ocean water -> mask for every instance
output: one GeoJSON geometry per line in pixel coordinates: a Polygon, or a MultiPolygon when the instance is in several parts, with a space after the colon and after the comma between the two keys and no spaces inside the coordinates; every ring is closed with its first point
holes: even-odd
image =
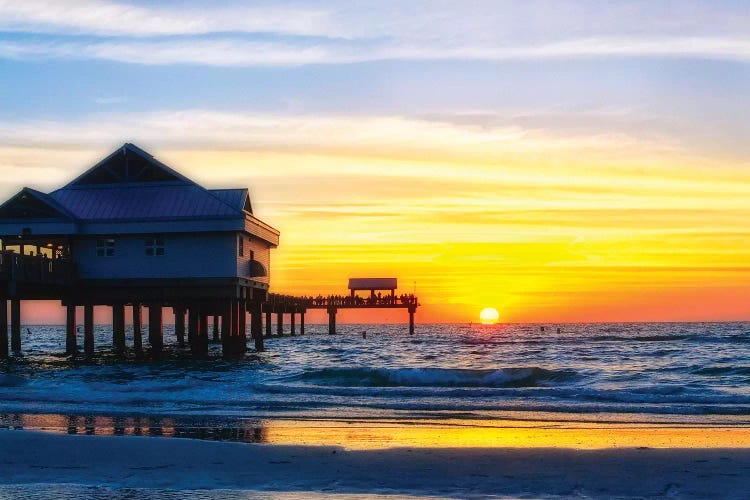
{"type": "Polygon", "coordinates": [[[266,352],[256,354],[251,348],[243,361],[220,360],[220,345],[212,344],[209,360],[193,361],[187,351],[176,350],[173,332],[166,326],[165,342],[169,348],[163,361],[117,360],[111,353],[111,329],[97,326],[97,354],[93,364],[64,357],[64,327],[24,326],[22,355],[0,363],[0,420],[10,427],[16,415],[43,414],[79,416],[166,417],[212,421],[267,419],[417,420],[430,419],[535,419],[616,422],[660,422],[718,424],[750,424],[750,323],[548,324],[544,331],[534,324],[482,325],[418,325],[417,334],[409,337],[403,325],[339,325],[339,335],[327,335],[323,325],[307,325],[307,335],[266,339],[266,352]]]}

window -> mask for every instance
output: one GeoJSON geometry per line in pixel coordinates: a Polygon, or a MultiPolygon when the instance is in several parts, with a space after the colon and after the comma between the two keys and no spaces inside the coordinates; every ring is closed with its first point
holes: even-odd
{"type": "Polygon", "coordinates": [[[238,255],[240,256],[244,256],[244,238],[242,235],[238,235],[238,255]]]}
{"type": "Polygon", "coordinates": [[[165,253],[165,248],[164,241],[163,237],[159,236],[152,237],[146,238],[145,243],[145,252],[147,256],[163,256],[165,253]]]}
{"type": "Polygon", "coordinates": [[[115,238],[102,238],[96,240],[96,255],[99,257],[110,257],[114,256],[115,250],[115,238]]]}

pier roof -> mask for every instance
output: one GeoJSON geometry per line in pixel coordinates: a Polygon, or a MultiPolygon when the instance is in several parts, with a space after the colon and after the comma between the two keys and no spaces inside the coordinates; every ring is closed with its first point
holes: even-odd
{"type": "MultiPolygon", "coordinates": [[[[33,222],[46,222],[44,227],[31,228],[34,234],[70,234],[69,224],[75,224],[79,233],[156,231],[161,232],[247,230],[247,225],[263,227],[260,237],[274,244],[278,244],[278,231],[253,218],[248,189],[207,189],[157,160],[152,155],[132,144],[126,143],[104,159],[63,187],[47,194],[26,187],[0,207],[0,234],[18,234],[20,224],[26,229],[33,222]],[[151,227],[143,224],[157,221],[178,221],[182,225],[151,227]],[[64,221],[69,225],[55,225],[55,221],[64,221]]],[[[253,234],[259,231],[249,230],[253,234]]]]}

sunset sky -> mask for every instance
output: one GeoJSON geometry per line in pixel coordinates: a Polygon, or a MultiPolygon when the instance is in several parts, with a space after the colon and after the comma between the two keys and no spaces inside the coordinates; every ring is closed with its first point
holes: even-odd
{"type": "MultiPolygon", "coordinates": [[[[133,142],[206,187],[250,187],[256,214],[282,231],[282,243],[273,256],[272,291],[299,294],[343,292],[349,276],[398,276],[404,293],[415,289],[423,302],[418,321],[476,321],[482,307],[497,307],[502,321],[750,320],[750,8],[746,1],[399,1],[117,2],[90,0],[0,0],[0,198],[6,199],[24,185],[48,191],[60,186],[125,142],[133,142]]],[[[400,314],[390,313],[370,319],[401,322],[400,314]]]]}

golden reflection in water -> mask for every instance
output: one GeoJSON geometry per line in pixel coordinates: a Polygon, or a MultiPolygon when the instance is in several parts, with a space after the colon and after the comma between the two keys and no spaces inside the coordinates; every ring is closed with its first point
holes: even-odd
{"type": "Polygon", "coordinates": [[[397,448],[560,448],[593,449],[647,447],[652,448],[750,448],[750,429],[745,426],[714,426],[647,424],[622,424],[516,421],[453,421],[449,424],[437,421],[423,421],[419,423],[268,420],[254,420],[227,427],[206,427],[180,423],[170,418],[124,417],[95,417],[52,415],[2,415],[3,427],[73,434],[177,437],[280,445],[337,446],[353,450],[397,448]]]}

